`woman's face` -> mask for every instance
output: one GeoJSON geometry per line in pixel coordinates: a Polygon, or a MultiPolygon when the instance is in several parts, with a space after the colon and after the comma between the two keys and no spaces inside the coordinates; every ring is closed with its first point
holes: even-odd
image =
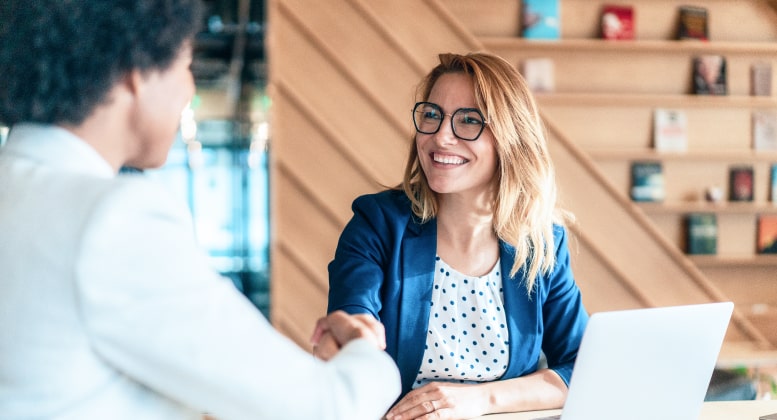
{"type": "Polygon", "coordinates": [[[195,91],[194,79],[190,69],[192,58],[192,48],[190,43],[185,43],[178,55],[168,69],[151,71],[143,77],[143,92],[138,98],[138,106],[134,123],[137,137],[137,147],[128,165],[140,168],[151,168],[158,167],[164,164],[170,149],[175,139],[180,123],[182,111],[193,96],[195,91]]]}
{"type": "Polygon", "coordinates": [[[456,137],[452,130],[450,115],[460,108],[477,108],[474,95],[474,87],[471,77],[462,73],[449,73],[441,75],[434,85],[427,101],[439,105],[445,115],[439,130],[433,134],[416,133],[415,138],[419,161],[431,189],[439,194],[465,194],[475,196],[491,193],[496,172],[498,156],[496,152],[494,136],[487,126],[475,141],[467,141],[456,137]]]}

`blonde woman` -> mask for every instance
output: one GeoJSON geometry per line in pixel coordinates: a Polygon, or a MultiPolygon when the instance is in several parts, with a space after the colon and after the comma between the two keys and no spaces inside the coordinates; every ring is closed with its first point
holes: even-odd
{"type": "Polygon", "coordinates": [[[493,54],[477,53],[465,55],[441,54],[440,63],[422,80],[412,115],[416,131],[400,188],[357,198],[353,204],[354,216],[342,233],[330,271],[329,312],[338,310],[375,317],[385,326],[387,349],[401,370],[403,394],[386,416],[388,420],[423,419],[463,419],[490,413],[562,407],[575,358],[588,317],[572,274],[562,214],[557,208],[554,173],[536,104],[523,79],[511,64],[493,54]],[[548,367],[540,362],[544,353],[548,367]]]}

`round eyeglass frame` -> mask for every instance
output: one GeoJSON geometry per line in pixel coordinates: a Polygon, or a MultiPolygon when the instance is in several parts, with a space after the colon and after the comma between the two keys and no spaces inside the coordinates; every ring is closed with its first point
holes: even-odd
{"type": "Polygon", "coordinates": [[[441,107],[433,102],[422,101],[415,104],[413,110],[413,122],[417,132],[423,134],[434,134],[438,132],[442,126],[445,116],[450,117],[451,130],[456,138],[466,141],[476,141],[480,136],[488,123],[480,110],[476,108],[461,108],[457,109],[452,113],[444,113],[441,107]],[[472,138],[463,137],[457,133],[454,123],[454,115],[460,112],[476,112],[481,118],[481,127],[477,134],[472,138]],[[425,105],[431,106],[439,110],[443,118],[440,119],[437,128],[433,131],[424,131],[420,129],[417,121],[416,120],[416,113],[421,112],[417,109],[422,105],[427,106],[425,105]]]}

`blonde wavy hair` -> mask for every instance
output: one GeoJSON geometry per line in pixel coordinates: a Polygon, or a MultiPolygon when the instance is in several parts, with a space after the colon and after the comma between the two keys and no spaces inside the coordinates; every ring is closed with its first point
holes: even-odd
{"type": "MultiPolygon", "coordinates": [[[[493,203],[493,228],[499,239],[515,248],[515,261],[510,273],[511,278],[524,266],[527,291],[532,292],[537,275],[549,273],[556,263],[553,236],[553,224],[562,224],[572,216],[557,207],[557,193],[554,170],[547,147],[544,127],[534,99],[524,80],[515,67],[500,57],[486,53],[471,53],[466,55],[439,54],[440,63],[419,83],[416,96],[420,102],[428,100],[432,88],[442,74],[465,73],[473,79],[476,104],[488,121],[487,128],[493,133],[498,159],[495,196],[493,203]]],[[[419,162],[414,136],[412,141],[401,187],[412,203],[413,212],[423,223],[437,216],[438,209],[437,194],[431,190],[419,162]]]]}

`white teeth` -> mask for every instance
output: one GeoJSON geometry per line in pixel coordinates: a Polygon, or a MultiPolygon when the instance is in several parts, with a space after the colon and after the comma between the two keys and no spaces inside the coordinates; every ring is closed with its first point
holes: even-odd
{"type": "Polygon", "coordinates": [[[465,163],[466,160],[460,157],[444,155],[433,154],[433,160],[436,162],[446,164],[456,164],[456,165],[465,163]]]}

